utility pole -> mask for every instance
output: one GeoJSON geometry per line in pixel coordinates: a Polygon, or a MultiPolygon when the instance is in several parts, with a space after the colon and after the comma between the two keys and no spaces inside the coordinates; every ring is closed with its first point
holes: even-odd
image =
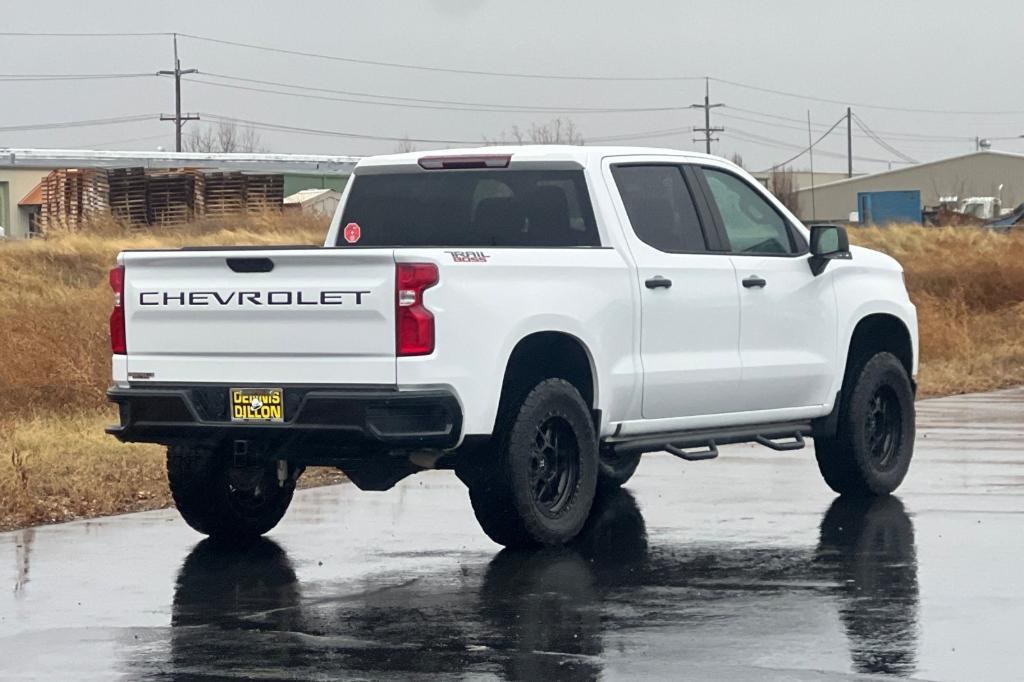
{"type": "Polygon", "coordinates": [[[816,220],[815,186],[814,171],[813,150],[814,144],[812,135],[811,118],[811,113],[809,109],[807,112],[808,136],[808,149],[810,161],[810,172],[811,180],[810,191],[812,207],[812,220],[816,220]]]}
{"type": "Polygon", "coordinates": [[[174,55],[174,71],[162,70],[157,73],[161,75],[173,75],[175,82],[175,112],[173,116],[161,114],[160,121],[175,121],[175,151],[182,152],[182,129],[184,122],[192,120],[199,120],[199,114],[187,114],[183,116],[181,112],[181,75],[186,74],[198,73],[197,68],[182,70],[178,56],[177,39],[177,34],[173,33],[174,55]]]}
{"type": "Polygon", "coordinates": [[[709,78],[705,78],[705,95],[703,104],[692,104],[689,108],[703,108],[705,113],[705,126],[702,128],[694,127],[692,132],[699,133],[703,133],[703,139],[694,139],[695,142],[704,141],[706,148],[706,153],[711,155],[711,143],[718,140],[712,137],[713,133],[720,132],[724,132],[724,127],[711,127],[710,114],[711,109],[724,106],[722,103],[711,104],[709,96],[709,78]]]}
{"type": "Polygon", "coordinates": [[[847,109],[847,130],[848,164],[848,178],[852,178],[853,176],[852,136],[852,110],[849,106],[847,109]]]}

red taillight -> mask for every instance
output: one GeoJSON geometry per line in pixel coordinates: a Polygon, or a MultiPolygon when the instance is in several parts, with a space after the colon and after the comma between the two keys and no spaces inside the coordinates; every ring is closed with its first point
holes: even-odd
{"type": "Polygon", "coordinates": [[[114,302],[110,317],[110,331],[111,349],[114,354],[126,354],[126,340],[124,306],[124,266],[118,266],[110,270],[109,277],[110,286],[113,291],[114,302]]]}
{"type": "Polygon", "coordinates": [[[428,355],[434,351],[435,341],[434,316],[423,306],[423,292],[439,281],[438,267],[431,263],[399,263],[396,267],[396,352],[398,356],[428,355]]]}

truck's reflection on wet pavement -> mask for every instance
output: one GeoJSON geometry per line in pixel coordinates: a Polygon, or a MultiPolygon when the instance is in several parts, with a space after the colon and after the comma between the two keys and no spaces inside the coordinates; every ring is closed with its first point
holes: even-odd
{"type": "Polygon", "coordinates": [[[846,636],[854,671],[906,675],[915,672],[918,594],[913,525],[898,497],[867,500],[837,498],[823,515],[817,545],[814,549],[649,543],[643,514],[628,490],[603,496],[586,530],[572,546],[557,550],[499,552],[486,567],[482,579],[450,582],[447,576],[425,576],[339,597],[305,595],[286,552],[269,538],[242,552],[201,541],[183,562],[175,587],[171,632],[172,670],[178,673],[228,674],[232,671],[274,670],[289,676],[346,675],[384,676],[423,673],[493,672],[520,679],[586,679],[601,675],[608,650],[606,634],[651,628],[668,629],[679,638],[701,637],[703,627],[745,629],[731,619],[743,619],[748,602],[778,602],[770,607],[788,615],[776,627],[796,630],[819,621],[818,611],[837,610],[846,636]]]}

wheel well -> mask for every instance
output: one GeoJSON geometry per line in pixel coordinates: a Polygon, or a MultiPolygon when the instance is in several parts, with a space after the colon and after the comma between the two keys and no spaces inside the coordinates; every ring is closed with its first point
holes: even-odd
{"type": "Polygon", "coordinates": [[[913,349],[910,334],[903,322],[896,317],[888,314],[873,314],[862,319],[857,325],[852,335],[846,368],[847,372],[858,363],[880,352],[890,352],[898,358],[911,378],[913,374],[913,349]]]}
{"type": "Polygon", "coordinates": [[[520,391],[528,391],[538,382],[547,378],[562,378],[575,386],[588,406],[594,407],[595,401],[595,383],[589,355],[583,343],[577,338],[563,332],[538,332],[525,337],[517,343],[510,356],[505,371],[502,388],[502,403],[517,396],[520,391]]]}
{"type": "Polygon", "coordinates": [[[899,318],[888,314],[872,314],[859,321],[855,328],[851,338],[841,390],[829,415],[813,420],[813,434],[815,438],[833,438],[837,432],[841,405],[852,389],[851,382],[855,369],[875,354],[881,352],[890,352],[902,363],[913,386],[913,348],[909,330],[899,318]]]}

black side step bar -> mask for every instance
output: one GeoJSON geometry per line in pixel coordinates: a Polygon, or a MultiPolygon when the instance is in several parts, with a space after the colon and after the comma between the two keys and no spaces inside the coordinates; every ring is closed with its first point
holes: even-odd
{"type": "Polygon", "coordinates": [[[757,435],[756,442],[773,450],[780,451],[789,451],[801,449],[805,447],[805,442],[801,432],[797,431],[794,436],[794,440],[787,442],[778,442],[761,435],[757,435]]]}
{"type": "Polygon", "coordinates": [[[641,453],[667,451],[676,456],[689,461],[713,459],[718,453],[718,446],[735,443],[756,442],[777,451],[788,451],[805,447],[804,435],[812,432],[811,422],[784,422],[719,429],[703,429],[643,436],[607,443],[615,453],[626,455],[641,453]],[[686,450],[699,447],[707,449],[693,453],[686,450]],[[779,439],[794,439],[779,443],[779,439]]]}
{"type": "Polygon", "coordinates": [[[713,459],[719,456],[719,452],[717,446],[713,440],[708,442],[706,450],[694,452],[689,452],[671,444],[665,445],[664,449],[671,454],[687,461],[701,461],[713,459]]]}

